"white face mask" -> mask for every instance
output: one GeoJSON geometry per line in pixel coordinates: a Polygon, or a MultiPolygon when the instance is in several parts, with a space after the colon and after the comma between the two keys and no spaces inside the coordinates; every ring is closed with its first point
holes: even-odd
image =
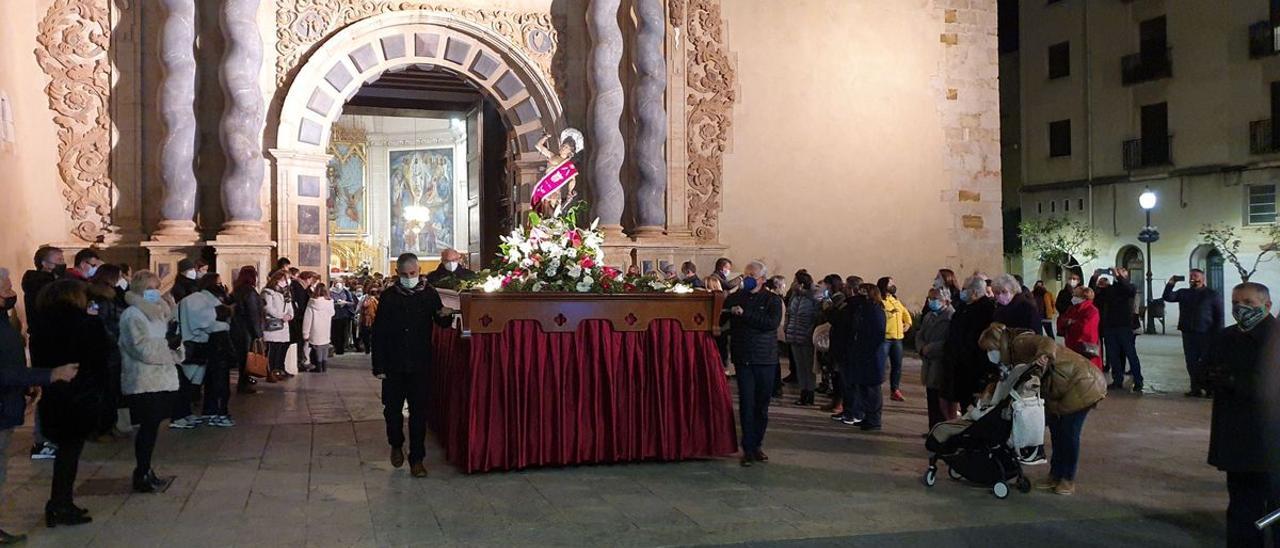
{"type": "Polygon", "coordinates": [[[1072,305],[1076,305],[1080,304],[1086,300],[1082,297],[1077,297],[1079,296],[1071,298],[1072,305]]]}
{"type": "Polygon", "coordinates": [[[1072,288],[1078,286],[1079,282],[1079,281],[1075,279],[1071,279],[1068,283],[1068,286],[1072,288]]]}
{"type": "Polygon", "coordinates": [[[127,291],[129,286],[129,281],[122,277],[117,281],[116,285],[119,289],[123,291],[127,291]]]}
{"type": "Polygon", "coordinates": [[[196,280],[198,276],[197,271],[193,269],[183,272],[183,276],[191,280],[196,280]]]}
{"type": "Polygon", "coordinates": [[[987,357],[990,362],[996,364],[1001,364],[1001,358],[999,350],[988,350],[987,353],[987,357]]]}
{"type": "Polygon", "coordinates": [[[447,271],[452,272],[456,271],[459,265],[457,261],[449,261],[444,263],[444,266],[447,271]]]}

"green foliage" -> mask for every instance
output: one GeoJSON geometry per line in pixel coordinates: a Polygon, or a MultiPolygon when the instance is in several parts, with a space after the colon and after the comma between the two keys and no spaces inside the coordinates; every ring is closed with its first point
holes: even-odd
{"type": "Polygon", "coordinates": [[[1092,261],[1099,256],[1096,240],[1096,235],[1091,227],[1084,221],[1057,217],[1025,219],[1018,225],[1024,254],[1041,262],[1053,264],[1067,270],[1092,261]]]}
{"type": "Polygon", "coordinates": [[[1261,264],[1272,260],[1280,247],[1280,225],[1272,224],[1257,228],[1246,227],[1242,229],[1234,225],[1223,223],[1205,224],[1199,233],[1203,241],[1217,249],[1224,259],[1235,267],[1243,281],[1248,281],[1254,275],[1261,264]],[[1251,268],[1244,265],[1247,260],[1240,257],[1243,240],[1251,232],[1262,237],[1263,242],[1259,247],[1259,252],[1253,259],[1251,268]]]}

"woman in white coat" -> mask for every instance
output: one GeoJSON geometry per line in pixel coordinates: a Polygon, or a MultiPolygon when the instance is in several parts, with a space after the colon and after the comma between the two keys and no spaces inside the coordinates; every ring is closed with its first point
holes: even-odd
{"type": "Polygon", "coordinates": [[[270,370],[266,380],[270,383],[277,382],[287,377],[284,364],[290,342],[289,322],[293,319],[293,307],[288,289],[289,283],[287,271],[278,270],[269,277],[268,282],[262,293],[264,313],[265,317],[263,339],[266,343],[270,370]]]}
{"type": "Polygon", "coordinates": [[[312,289],[312,297],[309,301],[304,316],[302,333],[312,352],[311,361],[312,366],[304,371],[325,373],[328,355],[331,343],[331,330],[332,320],[335,314],[335,305],[325,285],[318,282],[312,289]]]}
{"type": "Polygon", "coordinates": [[[138,427],[135,439],[135,452],[136,464],[132,480],[134,492],[151,493],[164,484],[152,472],[151,459],[161,422],[170,415],[180,387],[176,366],[184,359],[183,346],[172,347],[166,337],[167,328],[173,313],[173,304],[159,291],[160,279],[148,270],[139,270],[134,275],[125,299],[129,306],[120,318],[119,346],[122,358],[121,389],[129,405],[131,420],[138,427]]]}

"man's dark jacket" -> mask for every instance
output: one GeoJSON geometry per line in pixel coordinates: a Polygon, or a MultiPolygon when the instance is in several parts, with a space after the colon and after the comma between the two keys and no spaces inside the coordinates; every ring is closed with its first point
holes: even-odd
{"type": "Polygon", "coordinates": [[[373,374],[400,373],[429,368],[432,362],[432,323],[446,327],[452,322],[450,317],[441,318],[437,314],[443,307],[439,294],[423,279],[415,288],[407,289],[398,283],[391,286],[382,293],[373,327],[373,343],[372,364],[373,374]]]}
{"type": "Polygon", "coordinates": [[[841,370],[842,381],[859,385],[879,385],[885,381],[885,361],[881,359],[880,347],[885,340],[887,319],[883,305],[870,301],[866,296],[856,296],[847,300],[846,313],[849,317],[853,339],[848,346],[845,364],[841,370]]]}
{"type": "Polygon", "coordinates": [[[1280,381],[1275,372],[1280,364],[1269,362],[1267,348],[1275,343],[1274,337],[1280,336],[1280,325],[1274,317],[1268,316],[1252,330],[1246,332],[1233,325],[1216,333],[1206,359],[1208,375],[1214,393],[1208,462],[1221,470],[1231,472],[1276,472],[1276,463],[1269,458],[1268,451],[1274,455],[1279,443],[1273,439],[1280,431],[1280,425],[1275,424],[1275,412],[1267,407],[1280,404],[1268,398],[1267,394],[1276,390],[1267,383],[1280,381]],[[1268,438],[1275,442],[1268,446],[1268,438]]]}
{"type": "Polygon", "coordinates": [[[446,283],[450,280],[459,281],[475,279],[476,273],[460,265],[452,272],[446,269],[443,263],[427,275],[427,280],[431,285],[439,287],[442,283],[446,283]]]}
{"type": "Polygon", "coordinates": [[[1031,330],[1037,334],[1043,334],[1043,325],[1039,310],[1028,293],[1019,293],[1013,296],[1008,305],[998,306],[994,309],[993,321],[999,322],[1011,327],[1031,330]]]}
{"type": "Polygon", "coordinates": [[[1201,289],[1186,288],[1175,290],[1173,284],[1167,284],[1163,294],[1163,300],[1167,302],[1177,302],[1179,306],[1179,314],[1178,329],[1185,332],[1214,333],[1222,329],[1224,325],[1224,313],[1222,297],[1211,288],[1201,286],[1201,289]]]}
{"type": "Polygon", "coordinates": [[[1117,276],[1112,284],[1105,288],[1097,288],[1096,275],[1089,285],[1095,289],[1094,305],[1100,309],[1100,329],[1114,328],[1133,329],[1133,304],[1136,294],[1136,288],[1127,280],[1117,276]]]}
{"type": "Polygon", "coordinates": [[[175,302],[179,302],[189,295],[199,292],[198,281],[188,278],[180,273],[175,278],[174,284],[170,290],[170,294],[175,302]]]}
{"type": "Polygon", "coordinates": [[[38,385],[48,385],[51,380],[52,369],[32,369],[27,367],[25,351],[18,331],[7,321],[0,321],[0,430],[9,429],[23,424],[26,405],[26,392],[28,387],[38,385]]]}
{"type": "Polygon", "coordinates": [[[779,363],[777,335],[782,316],[783,303],[781,297],[767,290],[761,289],[755,292],[739,291],[728,296],[725,301],[723,313],[729,316],[730,332],[730,348],[732,360],[735,365],[770,365],[779,363]],[[743,315],[734,315],[729,312],[735,305],[743,309],[743,315]]]}
{"type": "Polygon", "coordinates": [[[27,325],[28,331],[39,322],[36,321],[36,303],[39,292],[47,285],[57,280],[57,278],[53,273],[37,270],[28,270],[24,275],[21,281],[21,286],[23,293],[23,301],[27,319],[27,325]]]}

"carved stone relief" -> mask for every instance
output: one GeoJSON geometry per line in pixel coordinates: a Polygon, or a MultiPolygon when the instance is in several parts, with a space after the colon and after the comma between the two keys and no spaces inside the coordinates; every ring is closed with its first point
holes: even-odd
{"type": "Polygon", "coordinates": [[[111,35],[110,0],[55,0],[38,26],[36,58],[43,71],[51,79],[45,89],[58,131],[58,173],[64,187],[62,191],[67,211],[74,223],[70,234],[86,242],[100,242],[111,231],[112,199],[116,191],[109,172],[111,143],[109,99],[111,87],[108,51],[111,35]]]}
{"type": "Polygon", "coordinates": [[[311,47],[326,36],[356,21],[387,12],[411,10],[429,10],[449,13],[487,26],[508,40],[532,60],[545,78],[559,89],[558,81],[564,78],[559,67],[553,71],[553,61],[560,40],[549,13],[521,13],[498,10],[438,6],[422,0],[277,0],[277,45],[276,80],[278,86],[283,87],[311,47]]]}
{"type": "Polygon", "coordinates": [[[723,156],[729,145],[732,127],[732,111],[736,96],[736,69],[727,48],[719,0],[688,0],[686,76],[688,93],[686,104],[688,167],[688,223],[695,237],[702,241],[716,241],[718,237],[718,219],[721,207],[723,156]]]}

